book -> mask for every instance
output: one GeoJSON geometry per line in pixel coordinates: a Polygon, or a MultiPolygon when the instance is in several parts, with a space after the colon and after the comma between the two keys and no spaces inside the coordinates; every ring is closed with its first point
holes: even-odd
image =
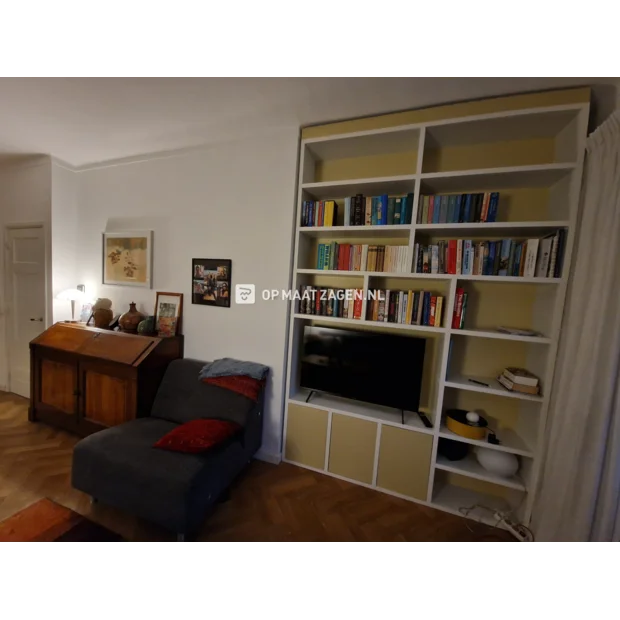
{"type": "Polygon", "coordinates": [[[456,264],[457,242],[454,238],[448,241],[447,269],[447,274],[456,274],[456,264]]]}
{"type": "Polygon", "coordinates": [[[491,192],[490,197],[489,210],[487,216],[487,222],[496,222],[498,208],[499,198],[499,192],[491,192]]]}
{"type": "Polygon", "coordinates": [[[463,288],[458,288],[456,291],[451,327],[454,329],[459,329],[460,327],[462,307],[464,294],[465,293],[463,288]]]}
{"type": "Polygon", "coordinates": [[[525,369],[516,367],[508,367],[503,370],[503,374],[511,381],[522,385],[533,386],[537,386],[539,382],[537,377],[525,369]]]}
{"type": "Polygon", "coordinates": [[[404,221],[401,215],[401,223],[407,224],[411,224],[412,219],[414,198],[414,193],[410,192],[403,198],[404,214],[404,221]]]}
{"type": "Polygon", "coordinates": [[[364,203],[365,203],[364,214],[364,225],[368,226],[372,225],[372,197],[366,197],[364,203]]]}
{"type": "Polygon", "coordinates": [[[524,272],[524,277],[534,277],[536,270],[536,263],[539,244],[539,239],[529,239],[526,243],[526,250],[524,272]]]}
{"type": "Polygon", "coordinates": [[[456,260],[455,273],[460,276],[462,272],[463,248],[463,240],[459,239],[456,243],[456,260]]]}
{"type": "Polygon", "coordinates": [[[486,191],[483,195],[482,202],[481,213],[481,217],[480,222],[486,222],[488,213],[490,198],[490,193],[486,191]]]}
{"type": "Polygon", "coordinates": [[[434,217],[435,217],[434,208],[435,200],[435,196],[429,196],[429,205],[428,216],[426,222],[427,223],[433,223],[435,222],[434,217]]]}
{"type": "Polygon", "coordinates": [[[379,198],[380,210],[379,225],[387,225],[388,211],[388,195],[382,195],[379,198]]]}
{"type": "Polygon", "coordinates": [[[350,226],[351,224],[351,197],[345,197],[344,202],[344,225],[346,226],[350,226]]]}
{"type": "Polygon", "coordinates": [[[464,293],[463,296],[461,311],[461,314],[459,322],[459,329],[463,329],[464,327],[465,319],[467,310],[468,302],[468,293],[464,293]]]}
{"type": "Polygon", "coordinates": [[[423,196],[421,216],[421,223],[428,223],[429,211],[430,196],[426,195],[424,196],[423,196]]]}
{"type": "Polygon", "coordinates": [[[504,239],[501,243],[499,268],[497,272],[499,276],[507,276],[509,267],[510,256],[512,247],[512,240],[508,239],[504,239]]]}
{"type": "Polygon", "coordinates": [[[540,333],[533,330],[522,329],[520,328],[515,328],[504,326],[499,326],[495,328],[497,332],[513,335],[524,336],[528,336],[533,337],[542,335],[540,333]]]}
{"type": "Polygon", "coordinates": [[[405,213],[403,211],[403,197],[394,197],[394,207],[393,224],[398,225],[404,222],[404,217],[405,213]],[[401,219],[402,216],[402,221],[401,219]]]}
{"type": "Polygon", "coordinates": [[[463,211],[463,222],[467,223],[473,221],[472,217],[472,194],[466,194],[465,197],[463,211]]]}
{"type": "Polygon", "coordinates": [[[436,296],[431,296],[430,301],[429,314],[429,318],[428,325],[431,326],[435,326],[435,318],[437,298],[436,296]]]}
{"type": "Polygon", "coordinates": [[[435,319],[435,324],[434,322],[435,327],[442,327],[442,318],[443,300],[443,296],[437,296],[436,300],[435,319]]]}
{"type": "Polygon", "coordinates": [[[441,195],[440,212],[439,223],[447,223],[448,206],[449,200],[449,196],[443,195],[442,197],[441,195]]]}
{"type": "Polygon", "coordinates": [[[449,195],[448,200],[447,223],[454,223],[458,222],[458,214],[456,211],[456,203],[457,195],[449,195]]]}
{"type": "Polygon", "coordinates": [[[441,200],[441,196],[435,196],[433,212],[433,218],[432,223],[438,223],[440,222],[441,200]]]}
{"type": "Polygon", "coordinates": [[[479,193],[474,195],[473,203],[474,215],[474,219],[473,221],[478,223],[481,222],[481,214],[483,198],[483,194],[479,193]]]}
{"type": "Polygon", "coordinates": [[[548,272],[551,252],[551,248],[553,240],[553,235],[548,235],[540,240],[539,249],[535,271],[535,277],[546,277],[548,272]]]}
{"type": "Polygon", "coordinates": [[[552,241],[550,258],[549,263],[549,267],[547,277],[554,277],[557,260],[558,249],[559,241],[559,231],[556,231],[553,237],[552,241]]]}
{"type": "Polygon", "coordinates": [[[497,377],[498,382],[503,386],[510,391],[514,391],[534,395],[538,395],[540,390],[539,386],[529,386],[516,383],[511,381],[503,374],[497,377]]]}
{"type": "Polygon", "coordinates": [[[462,267],[461,271],[462,275],[471,275],[472,273],[473,252],[471,240],[463,240],[463,250],[462,267]]]}
{"type": "MultiPolygon", "coordinates": [[[[395,221],[395,197],[388,197],[387,204],[387,218],[386,225],[394,225],[395,221]]],[[[400,218],[400,213],[399,216],[400,218]]]]}
{"type": "Polygon", "coordinates": [[[464,195],[460,194],[456,195],[455,214],[455,223],[461,223],[464,221],[463,216],[464,199],[464,195]]]}
{"type": "Polygon", "coordinates": [[[565,248],[566,244],[567,232],[565,229],[561,229],[557,232],[559,233],[559,238],[556,263],[553,276],[557,278],[561,277],[563,265],[565,248]]]}
{"type": "Polygon", "coordinates": [[[431,262],[430,273],[436,274],[439,273],[439,260],[438,245],[431,245],[431,262]]]}

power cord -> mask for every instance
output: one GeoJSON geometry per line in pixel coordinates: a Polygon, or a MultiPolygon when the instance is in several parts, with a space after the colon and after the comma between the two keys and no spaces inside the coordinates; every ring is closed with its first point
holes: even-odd
{"type": "MultiPolygon", "coordinates": [[[[508,514],[481,504],[474,504],[468,507],[463,507],[459,508],[459,512],[466,517],[470,514],[472,510],[478,508],[492,513],[496,520],[493,526],[498,527],[503,526],[503,528],[511,532],[515,538],[521,542],[534,542],[535,538],[533,533],[528,527],[521,523],[512,520],[508,514]]],[[[467,525],[471,533],[475,532],[467,525]]]]}

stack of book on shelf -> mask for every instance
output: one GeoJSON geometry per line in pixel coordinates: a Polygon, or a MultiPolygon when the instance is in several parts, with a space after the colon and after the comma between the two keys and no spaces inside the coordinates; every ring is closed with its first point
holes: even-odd
{"type": "Polygon", "coordinates": [[[540,391],[539,381],[537,377],[525,369],[512,367],[504,368],[502,373],[498,376],[498,380],[507,390],[534,395],[538,395],[540,391]]]}
{"type": "Polygon", "coordinates": [[[465,292],[463,288],[457,288],[456,291],[451,325],[452,329],[463,329],[466,315],[468,298],[468,293],[465,292]]]}
{"type": "Polygon", "coordinates": [[[344,199],[344,226],[370,226],[391,225],[410,224],[413,207],[413,192],[403,196],[390,196],[386,194],[372,197],[359,194],[344,199]]]}
{"type": "Polygon", "coordinates": [[[441,327],[444,298],[427,291],[397,291],[374,289],[369,292],[367,304],[367,320],[379,322],[441,327]]]}
{"type": "Polygon", "coordinates": [[[341,244],[333,242],[328,244],[319,244],[316,269],[323,270],[366,271],[396,273],[408,272],[410,268],[408,260],[408,246],[387,246],[348,244],[341,244]]]}
{"type": "Polygon", "coordinates": [[[363,289],[344,289],[317,287],[310,285],[301,285],[299,292],[299,313],[301,314],[356,319],[362,319],[363,289]]]}
{"type": "Polygon", "coordinates": [[[304,201],[302,204],[301,227],[314,227],[335,226],[337,222],[338,204],[333,200],[328,200],[324,201],[304,201]]]}
{"type": "MultiPolygon", "coordinates": [[[[359,194],[344,199],[344,205],[343,226],[372,226],[410,224],[413,210],[413,193],[400,196],[390,196],[386,194],[379,196],[366,196],[359,194]]],[[[309,200],[302,202],[301,227],[310,227],[338,226],[338,204],[333,200],[327,200],[315,201],[309,200]]]]}
{"type": "Polygon", "coordinates": [[[418,223],[422,224],[443,223],[480,223],[496,221],[499,198],[499,192],[485,192],[487,193],[442,195],[421,195],[418,208],[418,223]]]}
{"type": "Polygon", "coordinates": [[[441,241],[433,245],[414,244],[414,267],[416,273],[496,276],[535,277],[545,278],[550,277],[560,278],[562,272],[563,258],[566,239],[566,229],[561,229],[541,239],[531,239],[520,241],[509,239],[475,242],[471,240],[455,239],[441,241]]]}

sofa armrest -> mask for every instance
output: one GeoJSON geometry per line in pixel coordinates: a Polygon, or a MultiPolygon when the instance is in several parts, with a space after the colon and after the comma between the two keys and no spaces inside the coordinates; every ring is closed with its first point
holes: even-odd
{"type": "Polygon", "coordinates": [[[258,451],[262,443],[263,422],[265,395],[265,389],[262,389],[258,399],[252,409],[248,412],[244,429],[242,442],[245,450],[252,456],[258,451]]]}

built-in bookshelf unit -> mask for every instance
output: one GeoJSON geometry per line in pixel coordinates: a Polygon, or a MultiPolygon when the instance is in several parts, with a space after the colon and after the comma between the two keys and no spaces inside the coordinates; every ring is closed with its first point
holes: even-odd
{"type": "Polygon", "coordinates": [[[543,456],[543,441],[577,222],[589,103],[589,89],[572,89],[451,105],[307,128],[302,131],[296,216],[293,284],[296,290],[361,290],[362,302],[320,308],[298,300],[291,301],[283,459],[288,462],[442,510],[497,525],[496,511],[529,525],[543,456]],[[426,427],[416,412],[398,410],[321,393],[312,395],[299,384],[304,325],[309,325],[397,334],[426,339],[419,409],[432,423],[426,427]],[[446,412],[454,408],[482,415],[499,443],[457,435],[448,428],[446,412]],[[510,478],[491,473],[479,463],[473,450],[480,447],[517,456],[519,471],[510,478]],[[505,367],[525,367],[540,379],[540,394],[509,391],[496,379],[505,367]],[[464,458],[450,461],[438,448],[440,440],[451,440],[470,449],[464,458]],[[390,296],[381,314],[368,298],[368,292],[380,290],[390,296]],[[425,296],[441,302],[440,316],[427,320],[425,296]]]}

